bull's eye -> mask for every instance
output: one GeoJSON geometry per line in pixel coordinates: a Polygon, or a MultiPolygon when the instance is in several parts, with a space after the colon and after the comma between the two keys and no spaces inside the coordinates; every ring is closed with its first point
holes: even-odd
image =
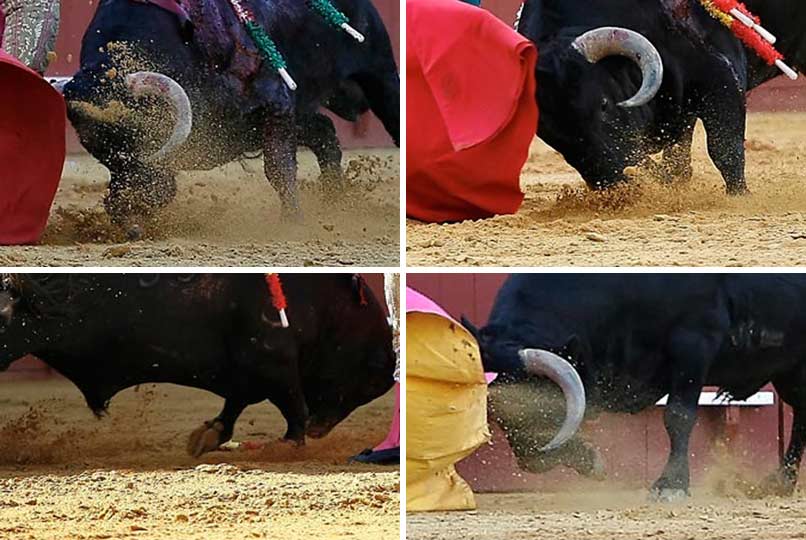
{"type": "Polygon", "coordinates": [[[609,108],[609,100],[605,97],[603,97],[601,103],[601,110],[602,112],[606,112],[609,108]]]}

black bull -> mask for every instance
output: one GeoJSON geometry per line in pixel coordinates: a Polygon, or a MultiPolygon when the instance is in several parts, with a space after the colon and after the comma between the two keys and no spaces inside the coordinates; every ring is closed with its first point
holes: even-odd
{"type": "Polygon", "coordinates": [[[195,456],[214,449],[231,438],[236,420],[247,406],[267,399],[278,407],[289,425],[284,438],[301,445],[307,436],[321,438],[355,409],[384,394],[392,386],[395,363],[391,333],[383,310],[362,279],[349,274],[315,275],[282,274],[282,283],[288,304],[289,328],[282,328],[262,274],[219,274],[197,275],[169,274],[21,274],[5,276],[0,293],[0,370],[6,369],[11,362],[31,353],[71,380],[82,392],[90,409],[100,415],[117,392],[138,384],[166,382],[208,390],[227,399],[221,414],[193,432],[187,449],[195,456]]]}
{"type": "MultiPolygon", "coordinates": [[[[696,0],[616,0],[592,4],[589,0],[526,0],[517,30],[538,45],[540,56],[537,68],[537,98],[541,108],[538,135],[562,154],[592,188],[604,188],[626,179],[625,167],[641,166],[664,181],[691,178],[691,141],[696,119],[701,119],[706,132],[709,155],[722,175],[729,193],[746,192],[744,145],[747,91],[780,74],[777,68],[768,66],[753,52],[745,49],[729,30],[708,15],[696,0]],[[637,92],[643,75],[633,62],[612,55],[631,54],[616,40],[584,49],[575,46],[586,32],[603,27],[620,27],[640,33],[652,43],[663,63],[662,83],[637,104],[625,106],[623,101],[637,92]],[[654,162],[649,155],[663,151],[661,163],[654,162]]],[[[802,71],[806,66],[806,4],[802,0],[749,0],[745,4],[760,17],[764,25],[779,38],[776,46],[790,64],[802,71]]]]}
{"type": "Polygon", "coordinates": [[[251,153],[263,152],[266,177],[279,193],[285,219],[300,220],[296,158],[297,144],[312,148],[331,191],[338,190],[341,173],[341,152],[332,121],[317,111],[322,104],[349,120],[370,107],[397,144],[399,136],[399,78],[390,40],[381,18],[370,0],[337,0],[333,2],[367,39],[361,44],[339,29],[329,26],[307,3],[296,0],[264,0],[246,3],[288,62],[288,71],[299,87],[292,91],[261,57],[255,43],[226,0],[195,0],[183,2],[191,19],[186,23],[174,13],[143,0],[106,0],[101,2],[83,38],[80,70],[64,90],[69,116],[85,148],[110,170],[110,183],[105,205],[114,221],[132,228],[175,196],[175,175],[178,170],[211,169],[251,153]],[[157,72],[161,80],[147,79],[136,88],[143,72],[157,72]]]}
{"type": "Polygon", "coordinates": [[[511,276],[497,295],[488,324],[479,330],[469,326],[478,339],[485,369],[502,374],[491,389],[493,416],[505,430],[522,467],[538,472],[562,462],[586,473],[599,472],[600,465],[591,447],[578,439],[556,451],[541,453],[540,440],[530,440],[529,430],[540,432],[539,424],[553,426],[558,421],[546,418],[553,411],[563,414],[557,394],[545,393],[553,385],[526,375],[522,360],[524,350],[559,355],[571,364],[580,377],[587,400],[587,415],[602,411],[635,413],[652,406],[664,395],[670,394],[663,418],[672,447],[664,471],[651,488],[654,496],[667,501],[689,492],[688,440],[696,419],[699,394],[705,385],[718,386],[726,397],[745,399],[770,382],[794,412],[791,441],[778,472],[769,477],[764,488],[779,493],[793,492],[806,439],[806,311],[806,275],[662,275],[522,275],[511,276]],[[527,404],[507,403],[513,396],[505,388],[520,385],[518,402],[524,399],[522,386],[527,382],[534,384],[527,404]]]}

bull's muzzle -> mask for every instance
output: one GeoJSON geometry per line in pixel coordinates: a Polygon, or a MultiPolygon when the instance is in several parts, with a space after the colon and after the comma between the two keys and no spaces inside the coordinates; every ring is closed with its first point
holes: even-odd
{"type": "MultiPolygon", "coordinates": [[[[159,163],[168,159],[175,150],[185,143],[192,130],[192,107],[188,95],[179,83],[164,74],[152,72],[137,72],[125,76],[126,86],[135,97],[150,96],[155,96],[165,100],[172,106],[176,120],[171,135],[164,145],[154,154],[145,158],[147,162],[159,163]]],[[[48,81],[59,93],[64,93],[64,88],[73,79],[66,77],[49,77],[48,81]]]]}
{"type": "Polygon", "coordinates": [[[634,62],[640,67],[642,74],[642,85],[636,94],[628,100],[620,102],[619,106],[627,108],[641,106],[649,102],[656,94],[660,88],[663,80],[663,63],[660,54],[651,42],[638,32],[620,27],[600,27],[586,32],[575,39],[571,46],[591,63],[595,63],[607,56],[618,55],[626,57],[634,62]]]}
{"type": "Polygon", "coordinates": [[[584,417],[586,405],[585,389],[579,375],[576,370],[568,361],[557,355],[548,351],[539,349],[523,349],[518,352],[525,371],[529,374],[548,378],[560,387],[563,392],[566,403],[566,415],[563,423],[559,431],[551,441],[540,449],[541,453],[557,449],[574,436],[580,427],[584,417]]]}

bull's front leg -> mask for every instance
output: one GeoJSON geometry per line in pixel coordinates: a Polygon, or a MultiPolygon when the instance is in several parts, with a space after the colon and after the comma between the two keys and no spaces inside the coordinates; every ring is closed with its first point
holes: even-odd
{"type": "Polygon", "coordinates": [[[601,454],[596,447],[580,438],[575,437],[556,450],[544,453],[533,451],[523,455],[519,455],[517,450],[513,449],[517,459],[519,467],[526,472],[542,474],[562,465],[572,469],[583,476],[603,481],[606,475],[606,466],[601,454]]]}
{"type": "Polygon", "coordinates": [[[155,211],[169,204],[175,197],[177,190],[174,171],[133,161],[121,166],[117,165],[110,169],[110,178],[109,189],[103,203],[112,222],[124,229],[130,239],[137,240],[142,236],[144,223],[151,218],[155,211]]]}
{"type": "Polygon", "coordinates": [[[192,432],[188,440],[187,449],[188,453],[195,457],[199,457],[204,453],[216,450],[222,444],[232,439],[234,429],[234,425],[247,405],[245,402],[233,399],[227,399],[224,407],[221,413],[214,419],[206,422],[201,426],[192,432]]]}
{"type": "Polygon", "coordinates": [[[269,401],[276,405],[287,422],[287,429],[282,439],[284,442],[288,442],[298,446],[304,445],[309,413],[305,398],[300,385],[295,384],[291,384],[285,387],[276,387],[269,397],[269,401]]]}
{"type": "Polygon", "coordinates": [[[663,502],[671,502],[685,498],[689,493],[689,473],[688,448],[690,435],[696,420],[698,398],[701,387],[691,384],[670,393],[666,409],[664,413],[664,423],[670,442],[670,453],[664,471],[651,487],[651,497],[655,500],[663,502]]]}
{"type": "Polygon", "coordinates": [[[292,111],[268,115],[264,129],[264,170],[267,178],[271,184],[277,191],[281,201],[282,217],[283,221],[301,222],[303,217],[300,204],[296,154],[297,150],[297,129],[295,115],[292,111]]]}
{"type": "Polygon", "coordinates": [[[696,118],[692,118],[687,120],[681,136],[679,140],[671,146],[663,151],[661,164],[667,181],[679,181],[686,182],[692,179],[693,172],[691,159],[691,154],[693,139],[693,135],[696,122],[696,118]]]}
{"type": "Polygon", "coordinates": [[[733,195],[748,193],[745,178],[745,156],[746,98],[740,82],[736,81],[733,71],[725,67],[726,73],[718,74],[713,84],[719,91],[709,95],[703,102],[701,116],[706,133],[708,154],[722,175],[726,185],[727,193],[733,195]]]}
{"type": "Polygon", "coordinates": [[[689,439],[696,421],[699,396],[705,380],[706,365],[716,352],[718,341],[701,335],[696,331],[684,330],[673,333],[670,343],[670,355],[672,369],[670,390],[667,404],[664,414],[664,423],[670,442],[670,451],[667,463],[661,475],[651,488],[651,498],[657,501],[669,502],[685,498],[689,493],[689,439]]]}

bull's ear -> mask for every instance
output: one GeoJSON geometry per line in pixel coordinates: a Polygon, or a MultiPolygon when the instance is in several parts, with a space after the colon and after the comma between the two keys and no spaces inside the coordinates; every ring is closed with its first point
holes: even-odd
{"type": "Polygon", "coordinates": [[[462,315],[460,319],[462,326],[466,328],[478,341],[479,338],[479,331],[477,327],[468,319],[463,315],[462,315]]]}

